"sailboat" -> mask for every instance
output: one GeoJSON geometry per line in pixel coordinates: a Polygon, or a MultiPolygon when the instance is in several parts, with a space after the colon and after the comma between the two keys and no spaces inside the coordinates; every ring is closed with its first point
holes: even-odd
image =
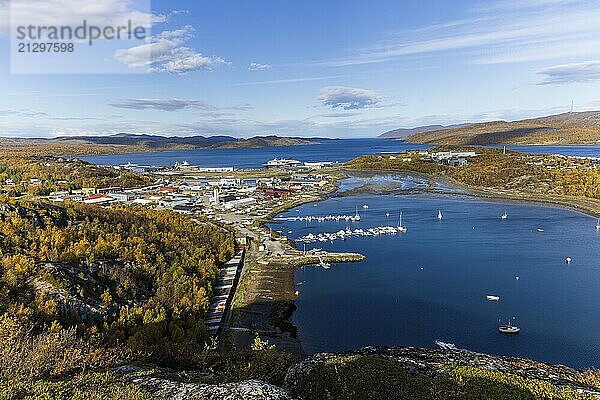
{"type": "Polygon", "coordinates": [[[397,227],[398,231],[402,233],[406,233],[407,232],[407,228],[402,225],[402,212],[400,212],[399,215],[399,222],[397,227]]]}
{"type": "Polygon", "coordinates": [[[440,211],[439,209],[438,214],[437,216],[438,220],[442,220],[443,216],[441,210],[440,211]]]}
{"type": "Polygon", "coordinates": [[[360,221],[361,218],[359,212],[358,214],[358,209],[359,208],[355,207],[355,221],[360,221]]]}
{"type": "Polygon", "coordinates": [[[505,210],[504,214],[501,215],[501,219],[507,219],[508,216],[506,211],[505,210]]]}
{"type": "Polygon", "coordinates": [[[520,332],[520,328],[518,326],[512,325],[510,319],[506,325],[498,325],[498,331],[501,333],[509,335],[514,335],[519,333],[520,332]]]}

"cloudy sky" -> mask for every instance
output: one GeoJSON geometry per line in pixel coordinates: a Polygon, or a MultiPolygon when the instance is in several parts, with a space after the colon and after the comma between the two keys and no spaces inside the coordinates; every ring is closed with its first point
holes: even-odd
{"type": "MultiPolygon", "coordinates": [[[[596,1],[546,0],[442,1],[406,0],[331,0],[277,1],[273,0],[153,1],[150,16],[152,34],[143,44],[115,49],[109,56],[89,53],[88,62],[110,61],[127,73],[77,74],[11,74],[9,0],[0,0],[0,69],[0,136],[56,136],[129,132],[186,136],[223,134],[242,137],[271,134],[300,136],[371,137],[390,129],[430,124],[521,118],[568,111],[573,100],[577,111],[600,109],[600,2],[596,1]]],[[[55,19],[70,24],[81,18],[111,20],[149,15],[125,0],[47,0],[26,15],[62,11],[55,19]]]]}

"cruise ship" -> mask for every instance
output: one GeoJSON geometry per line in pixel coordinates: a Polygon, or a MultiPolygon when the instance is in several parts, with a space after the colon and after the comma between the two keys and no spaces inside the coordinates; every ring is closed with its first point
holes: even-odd
{"type": "Polygon", "coordinates": [[[284,158],[280,159],[276,158],[274,159],[269,161],[264,165],[268,168],[277,168],[294,167],[298,166],[302,163],[300,161],[292,159],[286,159],[284,158]]]}

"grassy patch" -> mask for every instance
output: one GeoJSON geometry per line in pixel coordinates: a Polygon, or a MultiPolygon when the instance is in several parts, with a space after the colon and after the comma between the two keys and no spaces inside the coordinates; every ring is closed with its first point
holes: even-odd
{"type": "Polygon", "coordinates": [[[89,372],[58,380],[44,379],[30,379],[16,378],[12,379],[0,378],[0,400],[26,399],[31,400],[94,400],[98,399],[107,400],[149,400],[155,398],[137,387],[124,381],[123,377],[113,372],[89,372]]]}
{"type": "Polygon", "coordinates": [[[592,398],[569,389],[560,389],[545,381],[523,378],[513,375],[471,367],[460,367],[449,369],[446,374],[440,374],[433,377],[423,374],[408,373],[403,367],[388,359],[374,356],[352,356],[335,358],[314,368],[294,389],[294,393],[307,400],[336,399],[414,399],[465,400],[469,399],[520,400],[549,399],[580,400],[592,398]]]}

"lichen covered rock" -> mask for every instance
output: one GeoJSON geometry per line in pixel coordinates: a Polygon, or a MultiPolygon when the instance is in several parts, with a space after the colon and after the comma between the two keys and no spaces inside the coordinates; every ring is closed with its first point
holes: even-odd
{"type": "Polygon", "coordinates": [[[141,377],[133,380],[133,383],[152,394],[152,395],[161,399],[178,400],[195,400],[199,399],[206,400],[294,400],[295,398],[282,388],[257,380],[250,380],[236,383],[214,384],[190,383],[184,383],[161,378],[149,377],[141,377]]]}

